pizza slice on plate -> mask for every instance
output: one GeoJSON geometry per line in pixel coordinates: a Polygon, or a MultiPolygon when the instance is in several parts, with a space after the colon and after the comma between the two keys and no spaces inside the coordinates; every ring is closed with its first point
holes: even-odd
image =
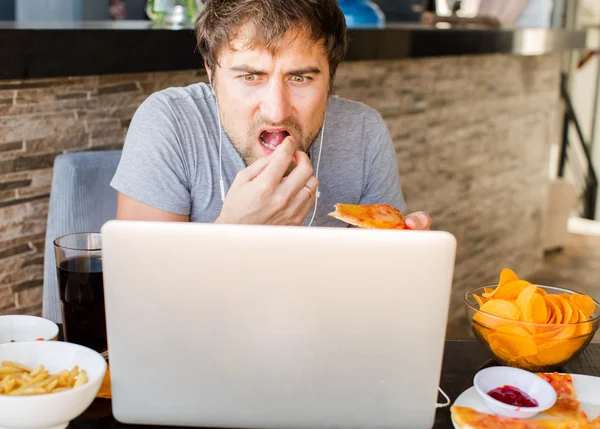
{"type": "Polygon", "coordinates": [[[550,383],[557,393],[557,400],[554,406],[543,413],[547,418],[541,416],[531,419],[516,419],[477,411],[467,407],[455,406],[451,407],[451,416],[456,425],[462,429],[600,429],[600,416],[590,423],[584,411],[580,409],[580,403],[577,398],[571,374],[561,374],[556,373],[535,373],[550,383]]]}
{"type": "Polygon", "coordinates": [[[587,417],[584,411],[580,410],[580,403],[577,399],[576,393],[573,386],[573,381],[570,374],[561,374],[554,372],[556,373],[535,373],[552,385],[557,395],[557,400],[554,406],[543,413],[548,415],[563,418],[578,419],[587,421],[587,417]]]}
{"type": "Polygon", "coordinates": [[[341,204],[335,204],[335,211],[328,214],[330,216],[349,224],[363,228],[388,229],[410,229],[405,223],[404,215],[398,209],[386,204],[363,205],[341,204]]]}
{"type": "Polygon", "coordinates": [[[467,407],[453,406],[451,410],[452,419],[460,429],[600,429],[598,418],[593,422],[575,420],[568,418],[554,418],[550,417],[545,419],[517,419],[480,412],[467,407]]]}

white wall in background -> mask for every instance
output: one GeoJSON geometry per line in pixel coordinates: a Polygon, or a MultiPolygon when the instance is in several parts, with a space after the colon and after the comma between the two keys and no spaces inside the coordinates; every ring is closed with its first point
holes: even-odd
{"type": "MultiPolygon", "coordinates": [[[[596,55],[581,68],[572,70],[570,90],[573,104],[587,143],[592,147],[592,161],[597,174],[600,174],[600,90],[597,86],[597,80],[600,69],[600,55],[596,55]]],[[[578,27],[583,28],[600,24],[600,0],[581,0],[578,9],[578,27]]],[[[588,47],[593,49],[600,50],[600,28],[589,28],[587,36],[588,47]]],[[[597,198],[596,219],[600,219],[600,189],[597,198]]],[[[570,130],[570,139],[577,139],[574,130],[570,130]]],[[[581,51],[578,55],[574,55],[577,61],[585,52],[581,51]]]]}

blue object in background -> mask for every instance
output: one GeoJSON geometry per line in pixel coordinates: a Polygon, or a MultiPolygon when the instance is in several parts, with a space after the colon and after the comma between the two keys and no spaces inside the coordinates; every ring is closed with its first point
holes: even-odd
{"type": "Polygon", "coordinates": [[[338,0],[339,5],[346,19],[346,23],[349,28],[364,27],[383,27],[385,23],[385,18],[383,13],[377,5],[368,0],[338,0]]]}

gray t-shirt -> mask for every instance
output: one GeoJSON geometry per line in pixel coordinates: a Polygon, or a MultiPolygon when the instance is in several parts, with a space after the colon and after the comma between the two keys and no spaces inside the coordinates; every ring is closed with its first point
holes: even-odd
{"type": "MultiPolygon", "coordinates": [[[[186,87],[170,88],[154,93],[141,104],[131,121],[118,168],[111,184],[114,189],[145,204],[170,212],[189,216],[191,222],[212,222],[219,216],[222,206],[219,182],[219,128],[215,98],[208,84],[197,83],[186,87]]],[[[327,215],[336,203],[359,204],[387,203],[403,211],[404,205],[399,178],[395,151],[387,127],[378,112],[363,104],[332,96],[328,102],[322,152],[318,175],[320,195],[313,226],[348,226],[327,215]]],[[[237,173],[246,167],[242,159],[224,132],[222,136],[222,165],[225,193],[229,189],[237,173]]],[[[309,154],[315,173],[321,136],[320,132],[309,149],[309,154]]],[[[303,225],[308,225],[312,215],[311,210],[303,225]]]]}

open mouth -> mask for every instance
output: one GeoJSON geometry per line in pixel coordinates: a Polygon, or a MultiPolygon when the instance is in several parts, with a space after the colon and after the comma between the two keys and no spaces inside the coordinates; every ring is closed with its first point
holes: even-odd
{"type": "Polygon", "coordinates": [[[263,130],[259,136],[259,140],[262,145],[267,148],[271,150],[275,150],[278,145],[281,144],[290,133],[285,130],[279,130],[275,131],[263,130]]]}

